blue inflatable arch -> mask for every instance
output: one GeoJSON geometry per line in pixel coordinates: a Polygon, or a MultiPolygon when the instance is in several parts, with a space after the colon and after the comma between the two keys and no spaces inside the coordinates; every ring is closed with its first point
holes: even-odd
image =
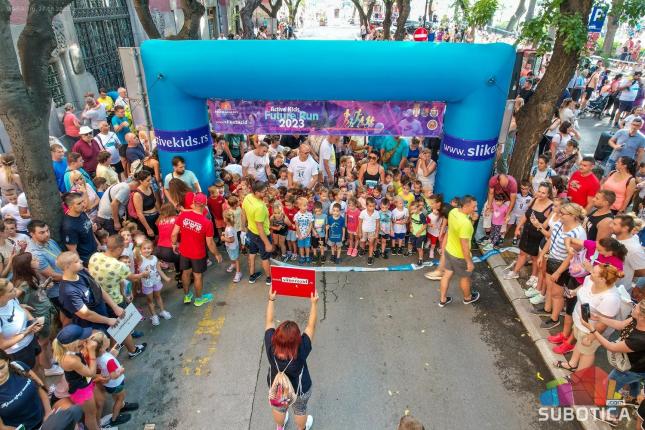
{"type": "Polygon", "coordinates": [[[203,189],[213,183],[212,148],[206,98],[259,100],[446,101],[443,139],[436,188],[448,198],[473,193],[481,202],[486,192],[486,182],[491,170],[515,58],[514,48],[508,44],[420,43],[345,41],[174,41],[150,40],[143,43],[141,49],[152,116],[158,141],[160,161],[164,175],[170,171],[172,156],[181,155],[186,159],[188,167],[196,173],[203,189]]]}

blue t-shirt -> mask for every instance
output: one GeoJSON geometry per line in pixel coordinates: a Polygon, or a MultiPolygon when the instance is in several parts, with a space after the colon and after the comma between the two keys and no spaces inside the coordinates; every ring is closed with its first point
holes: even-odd
{"type": "Polygon", "coordinates": [[[102,293],[101,289],[85,268],[82,271],[78,273],[79,278],[75,281],[64,280],[60,282],[60,290],[59,301],[63,309],[68,317],[72,318],[74,324],[84,327],[93,327],[101,330],[106,328],[105,325],[84,320],[74,315],[84,306],[102,316],[107,316],[107,310],[106,305],[102,297],[102,293]]]}
{"type": "Polygon", "coordinates": [[[402,159],[408,157],[409,147],[408,141],[403,138],[400,138],[400,143],[395,140],[393,136],[385,136],[382,144],[381,149],[385,150],[384,154],[386,154],[390,151],[395,150],[386,164],[384,161],[384,166],[386,169],[392,167],[398,167],[402,159]]]}
{"type": "MultiPolygon", "coordinates": [[[[33,380],[11,373],[10,372],[8,380],[4,384],[0,385],[0,417],[5,425],[13,427],[18,427],[21,423],[28,429],[33,429],[38,428],[44,417],[44,410],[38,392],[38,388],[33,380]]],[[[19,361],[13,361],[9,365],[23,371],[29,371],[30,369],[26,364],[19,361]]]]}
{"type": "Polygon", "coordinates": [[[135,161],[136,160],[143,160],[145,157],[145,151],[141,143],[140,143],[135,147],[128,147],[126,150],[126,157],[127,161],[131,163],[135,161]]]}
{"type": "Polygon", "coordinates": [[[58,190],[62,193],[67,192],[65,185],[65,174],[67,170],[67,162],[65,158],[64,158],[59,161],[54,161],[52,162],[57,184],[58,190]]]}
{"type": "Polygon", "coordinates": [[[69,215],[64,215],[61,226],[61,236],[64,244],[76,245],[76,251],[83,262],[87,263],[92,255],[97,251],[97,244],[94,235],[91,221],[87,214],[82,213],[77,217],[73,217],[69,215]]]}
{"type": "Polygon", "coordinates": [[[617,132],[613,136],[618,145],[624,145],[624,147],[620,149],[614,149],[609,158],[611,160],[617,160],[620,156],[625,156],[636,159],[636,155],[639,149],[645,148],[645,136],[638,130],[635,135],[631,136],[630,137],[629,130],[622,129],[617,132]]]}
{"type": "Polygon", "coordinates": [[[392,229],[391,219],[392,219],[391,211],[387,210],[381,210],[379,211],[380,219],[380,229],[381,233],[386,234],[390,234],[392,229]]]}
{"type": "MultiPolygon", "coordinates": [[[[127,144],[125,139],[125,135],[130,132],[130,130],[129,126],[125,126],[127,127],[123,127],[120,131],[116,132],[115,132],[122,144],[127,144]]],[[[111,121],[114,130],[118,126],[123,122],[128,121],[127,117],[120,118],[116,116],[114,116],[111,121]]]]}
{"type": "Polygon", "coordinates": [[[336,242],[340,242],[342,240],[343,230],[345,227],[345,218],[342,216],[337,219],[334,218],[333,215],[329,215],[327,221],[329,228],[329,234],[328,236],[330,241],[336,242]]]}

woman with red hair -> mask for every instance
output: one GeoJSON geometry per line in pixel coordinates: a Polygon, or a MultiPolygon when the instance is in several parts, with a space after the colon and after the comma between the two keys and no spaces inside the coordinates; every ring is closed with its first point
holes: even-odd
{"type": "MultiPolygon", "coordinates": [[[[291,405],[295,416],[295,422],[297,430],[309,430],[313,424],[313,417],[306,413],[307,403],[311,395],[311,387],[312,383],[306,360],[312,349],[312,340],[314,335],[317,315],[317,305],[318,297],[317,292],[311,296],[311,308],[306,328],[302,334],[297,324],[293,321],[283,321],[276,329],[274,319],[274,302],[277,294],[271,290],[267,306],[264,344],[270,366],[267,380],[270,388],[279,372],[283,372],[288,378],[297,397],[291,405]]],[[[289,418],[288,409],[289,405],[279,406],[273,404],[273,416],[277,426],[277,430],[283,430],[289,418]]]]}

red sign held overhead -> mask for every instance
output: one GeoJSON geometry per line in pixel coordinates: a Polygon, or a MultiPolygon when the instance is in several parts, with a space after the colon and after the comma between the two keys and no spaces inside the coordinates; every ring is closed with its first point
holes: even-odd
{"type": "Polygon", "coordinates": [[[302,297],[310,298],[312,294],[315,294],[315,286],[316,272],[312,270],[289,267],[281,266],[271,266],[271,270],[272,290],[279,295],[302,297]]]}
{"type": "Polygon", "coordinates": [[[423,27],[421,27],[416,29],[413,36],[415,41],[428,41],[428,30],[423,27]]]}

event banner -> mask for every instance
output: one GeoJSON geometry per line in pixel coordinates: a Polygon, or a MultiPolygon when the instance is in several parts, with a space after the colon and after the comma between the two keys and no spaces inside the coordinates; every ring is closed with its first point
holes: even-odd
{"type": "Polygon", "coordinates": [[[348,135],[371,136],[389,135],[400,136],[422,136],[439,137],[442,133],[445,104],[440,102],[368,102],[346,101],[251,101],[211,99],[208,102],[212,126],[215,132],[231,134],[295,134],[318,135],[348,135]]]}

